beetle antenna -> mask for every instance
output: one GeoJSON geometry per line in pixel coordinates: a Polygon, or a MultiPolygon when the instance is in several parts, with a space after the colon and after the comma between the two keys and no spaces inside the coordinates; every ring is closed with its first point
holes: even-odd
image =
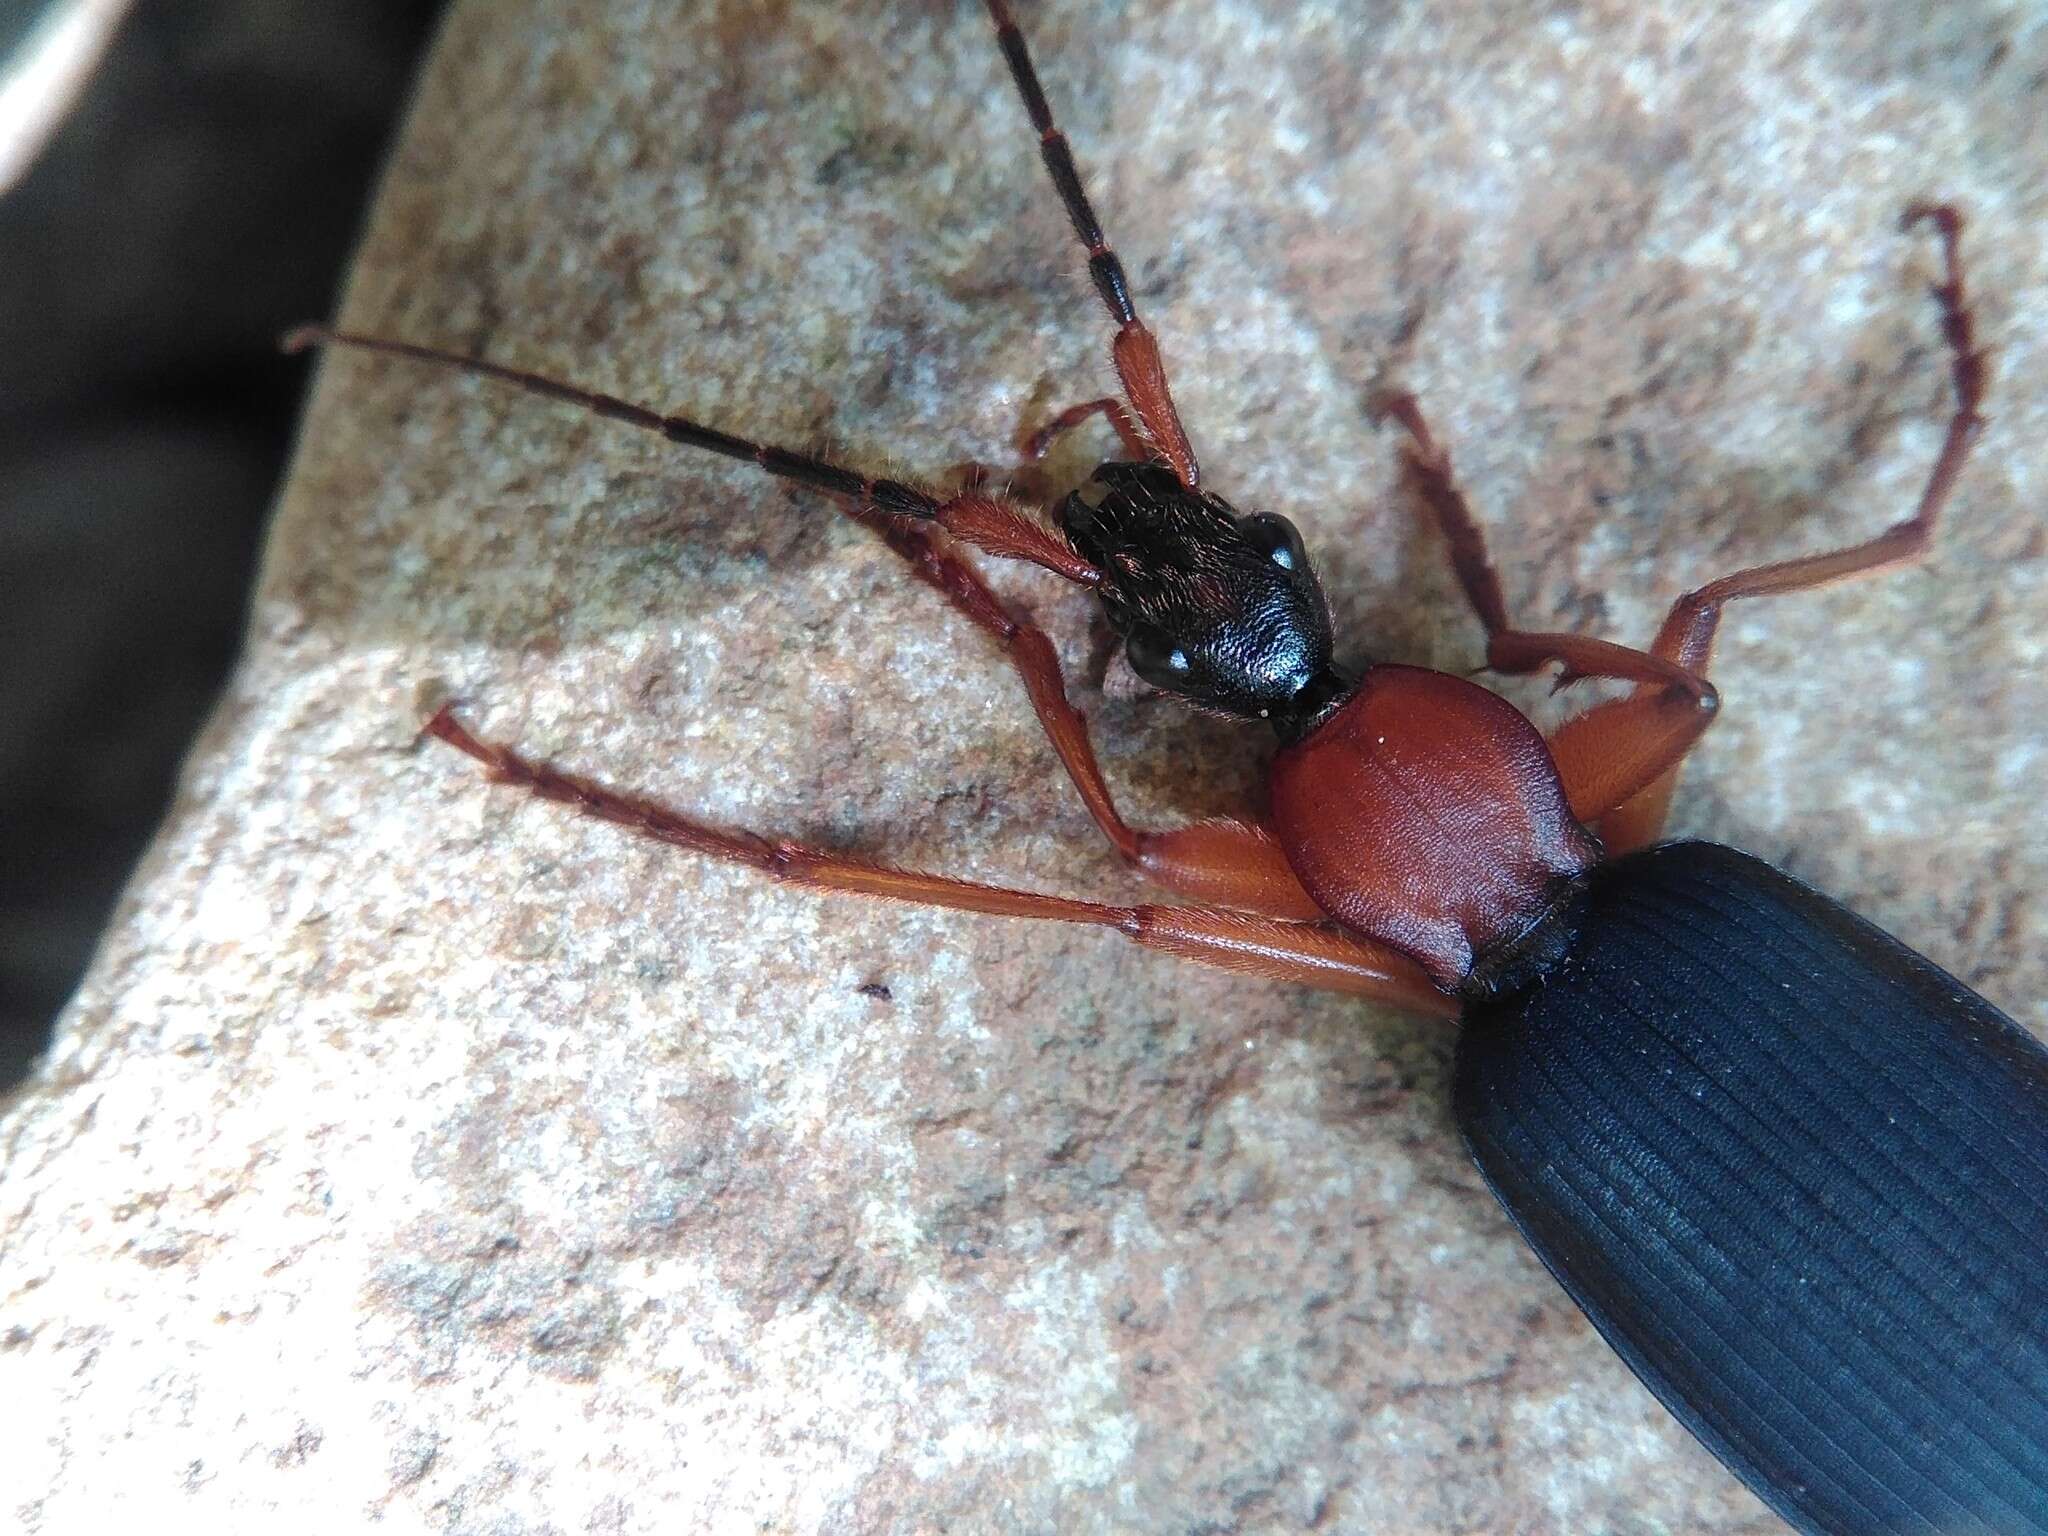
{"type": "Polygon", "coordinates": [[[883,512],[925,520],[935,519],[944,504],[940,499],[898,480],[866,476],[823,459],[729,434],[688,419],[522,369],[434,347],[306,323],[289,331],[279,344],[287,355],[322,345],[339,346],[410,359],[494,379],[542,397],[582,407],[593,414],[660,434],[673,442],[757,465],[771,475],[860,500],[883,512]]]}
{"type": "Polygon", "coordinates": [[[1088,198],[1066,135],[1057,125],[1023,37],[1005,0],[984,0],[1001,51],[1039,144],[1041,157],[1086,256],[1091,280],[1116,329],[1111,358],[1134,412],[1158,458],[1190,489],[1199,484],[1200,468],[1173,401],[1156,339],[1138,316],[1123,265],[1110,243],[1088,198]]]}
{"type": "Polygon", "coordinates": [[[768,474],[850,499],[856,520],[867,522],[876,514],[935,524],[962,541],[996,557],[1028,561],[1083,586],[1095,587],[1102,574],[1072,548],[1062,535],[1016,503],[980,490],[942,499],[904,481],[865,475],[822,458],[732,435],[685,418],[519,368],[413,342],[306,324],[293,329],[281,339],[281,349],[290,355],[321,345],[344,347],[418,361],[500,381],[545,398],[578,406],[596,415],[660,434],[667,440],[754,464],[768,474]]]}

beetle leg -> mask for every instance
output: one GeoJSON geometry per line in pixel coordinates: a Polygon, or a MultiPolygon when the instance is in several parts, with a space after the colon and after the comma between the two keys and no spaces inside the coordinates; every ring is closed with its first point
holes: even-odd
{"type": "Polygon", "coordinates": [[[1651,649],[1702,675],[1709,664],[1723,605],[1736,599],[1799,592],[1916,563],[1930,551],[1940,515],[1986,418],[1979,413],[1987,387],[1986,354],[1975,346],[1972,317],[1967,305],[1959,247],[1962,220],[1959,211],[1947,205],[1915,204],[1903,218],[1907,229],[1923,221],[1935,223],[1944,246],[1945,280],[1931,289],[1942,310],[1943,333],[1951,352],[1951,368],[1956,400],[1944,442],[1913,515],[1866,542],[1828,552],[1757,566],[1718,579],[1680,598],[1668,615],[1651,649]]]}
{"type": "Polygon", "coordinates": [[[1595,706],[1558,727],[1547,740],[1575,820],[1596,829],[1612,856],[1655,840],[1678,769],[1716,715],[1717,695],[1710,690],[1703,698],[1674,689],[1639,688],[1629,696],[1595,706]],[[1633,822],[1617,820],[1618,814],[1657,793],[1661,785],[1664,798],[1646,835],[1635,835],[1633,822]]]}
{"type": "Polygon", "coordinates": [[[1263,823],[1233,818],[1214,818],[1163,831],[1137,831],[1138,854],[1131,862],[1147,878],[1181,895],[1273,918],[1309,921],[1323,920],[1326,915],[1302,886],[1272,832],[1263,823]]]}
{"type": "Polygon", "coordinates": [[[1144,462],[1153,456],[1142,430],[1120,399],[1106,397],[1068,407],[1036,430],[1024,434],[1018,446],[1028,462],[1036,462],[1048,454],[1058,439],[1081,425],[1094,414],[1102,413],[1113,427],[1126,454],[1134,461],[1144,462]]]}
{"type": "MultiPolygon", "coordinates": [[[[1804,591],[1914,563],[1931,549],[1938,520],[1984,421],[1980,411],[1987,386],[1986,358],[1975,342],[1960,253],[1961,215],[1953,206],[1920,203],[1906,210],[1904,228],[1931,222],[1943,243],[1944,279],[1933,287],[1948,347],[1956,402],[1942,447],[1913,515],[1870,540],[1834,551],[1758,566],[1725,576],[1678,599],[1645,658],[1704,682],[1723,609],[1731,600],[1804,591]]],[[[1682,761],[1712,717],[1710,693],[1688,702],[1656,679],[1638,676],[1634,695],[1596,706],[1560,727],[1550,740],[1575,816],[1595,822],[1612,853],[1625,852],[1653,841],[1662,831],[1682,761]]],[[[1483,536],[1452,476],[1449,456],[1434,440],[1412,396],[1391,393],[1377,404],[1410,434],[1408,475],[1444,533],[1460,583],[1488,633],[1488,663],[1502,671],[1528,671],[1551,660],[1564,661],[1566,683],[1578,676],[1631,676],[1577,663],[1558,642],[1575,638],[1532,635],[1510,630],[1496,572],[1486,556],[1483,536]]]]}
{"type": "Polygon", "coordinates": [[[493,778],[670,846],[754,869],[774,880],[812,888],[893,899],[937,908],[1113,928],[1140,946],[1249,975],[1339,991],[1446,1018],[1456,1017],[1456,1002],[1435,988],[1413,962],[1390,949],[1350,935],[1326,922],[1301,922],[1201,906],[1113,905],[1012,889],[908,870],[747,831],[717,829],[652,802],[524,758],[507,747],[480,740],[444,705],[424,729],[485,765],[493,778]]]}
{"type": "Polygon", "coordinates": [[[1375,418],[1392,417],[1409,435],[1403,454],[1403,474],[1428,509],[1447,546],[1453,570],[1468,601],[1490,638],[1511,628],[1498,576],[1488,556],[1484,535],[1454,475],[1448,451],[1434,438],[1412,392],[1387,390],[1374,398],[1369,409],[1375,418]]]}
{"type": "Polygon", "coordinates": [[[1329,922],[1300,922],[1211,907],[1142,905],[1122,910],[1129,915],[1116,924],[1126,936],[1145,947],[1240,974],[1358,996],[1407,1011],[1455,1022],[1461,1010],[1457,1000],[1438,990],[1411,959],[1390,948],[1356,936],[1329,922]]]}
{"type": "Polygon", "coordinates": [[[1711,713],[1710,689],[1685,668],[1651,653],[1580,635],[1516,630],[1509,619],[1500,581],[1488,554],[1484,534],[1454,476],[1449,452],[1435,439],[1413,394],[1393,390],[1374,399],[1374,415],[1393,418],[1410,436],[1404,451],[1404,474],[1429,511],[1447,547],[1454,574],[1487,635],[1487,667],[1499,672],[1526,676],[1554,663],[1561,665],[1557,688],[1588,678],[1606,678],[1687,691],[1711,713]]]}
{"type": "MultiPolygon", "coordinates": [[[[1943,246],[1944,280],[1932,287],[1950,354],[1955,403],[1941,449],[1912,516],[1864,542],[1825,553],[1762,565],[1727,575],[1679,598],[1653,641],[1652,653],[1703,677],[1709,667],[1724,605],[1738,599],[1800,592],[1917,563],[1931,550],[1940,516],[1985,420],[1980,411],[1988,384],[1985,354],[1976,344],[1960,252],[1961,213],[1952,206],[1920,203],[1909,207],[1901,223],[1907,230],[1925,221],[1934,225],[1943,246]]],[[[1664,825],[1677,778],[1677,763],[1641,792],[1615,805],[1602,815],[1600,832],[1614,852],[1623,852],[1655,840],[1664,825]]],[[[1598,707],[1563,729],[1594,737],[1612,737],[1626,728],[1615,712],[1631,700],[1598,707]]]]}
{"type": "Polygon", "coordinates": [[[1089,812],[1120,857],[1139,872],[1182,895],[1281,918],[1316,919],[1324,915],[1298,883],[1276,841],[1262,825],[1222,818],[1160,832],[1132,828],[1119,813],[1093,751],[1085,717],[1069,700],[1057,654],[1043,631],[1010,608],[969,562],[921,524],[855,505],[849,511],[909,563],[914,573],[1002,646],[1024,685],[1041,726],[1089,812]]]}
{"type": "Polygon", "coordinates": [[[1153,455],[1141,428],[1122,401],[1114,397],[1104,397],[1068,407],[1036,429],[1022,427],[1016,440],[1021,463],[1005,472],[980,461],[968,461],[953,467],[945,478],[968,493],[985,492],[999,483],[1024,500],[1041,505],[1052,499],[1046,492],[1039,465],[1057,442],[1097,413],[1106,417],[1115,431],[1126,457],[1137,462],[1147,462],[1153,455]]]}

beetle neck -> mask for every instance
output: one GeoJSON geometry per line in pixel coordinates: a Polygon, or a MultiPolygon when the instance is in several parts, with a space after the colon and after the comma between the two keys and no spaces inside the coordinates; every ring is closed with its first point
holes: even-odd
{"type": "Polygon", "coordinates": [[[1495,941],[1478,953],[1457,992],[1465,1002],[1472,1003],[1518,991],[1540,979],[1568,955],[1583,916],[1591,872],[1558,878],[1552,885],[1548,902],[1533,914],[1524,927],[1495,941]]]}
{"type": "Polygon", "coordinates": [[[1282,747],[1291,746],[1309,734],[1354,693],[1358,685],[1357,675],[1327,663],[1293,698],[1284,712],[1275,711],[1269,721],[1282,747]]]}

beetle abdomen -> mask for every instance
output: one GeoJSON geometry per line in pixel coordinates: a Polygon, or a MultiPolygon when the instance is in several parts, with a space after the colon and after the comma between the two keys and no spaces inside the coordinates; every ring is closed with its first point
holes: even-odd
{"type": "Polygon", "coordinates": [[[1456,1061],[1456,1118],[1486,1180],[1527,1239],[1605,1337],[1668,1408],[1775,1509],[1803,1531],[2048,1534],[2048,1051],[1982,997],[1839,905],[1745,854],[1690,842],[1651,849],[1595,873],[1571,953],[1538,984],[1470,1008],[1456,1061]]]}

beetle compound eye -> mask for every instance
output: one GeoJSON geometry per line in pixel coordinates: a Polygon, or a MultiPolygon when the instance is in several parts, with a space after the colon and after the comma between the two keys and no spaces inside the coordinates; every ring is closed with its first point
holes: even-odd
{"type": "Polygon", "coordinates": [[[1163,630],[1151,625],[1140,625],[1133,629],[1126,641],[1126,656],[1133,670],[1145,681],[1165,690],[1180,691],[1193,674],[1192,662],[1185,649],[1163,630]]]}
{"type": "Polygon", "coordinates": [[[1256,551],[1282,569],[1291,572],[1302,570],[1307,565],[1305,547],[1298,530],[1287,518],[1273,514],[1254,514],[1242,520],[1240,530],[1247,543],[1256,551]]]}

